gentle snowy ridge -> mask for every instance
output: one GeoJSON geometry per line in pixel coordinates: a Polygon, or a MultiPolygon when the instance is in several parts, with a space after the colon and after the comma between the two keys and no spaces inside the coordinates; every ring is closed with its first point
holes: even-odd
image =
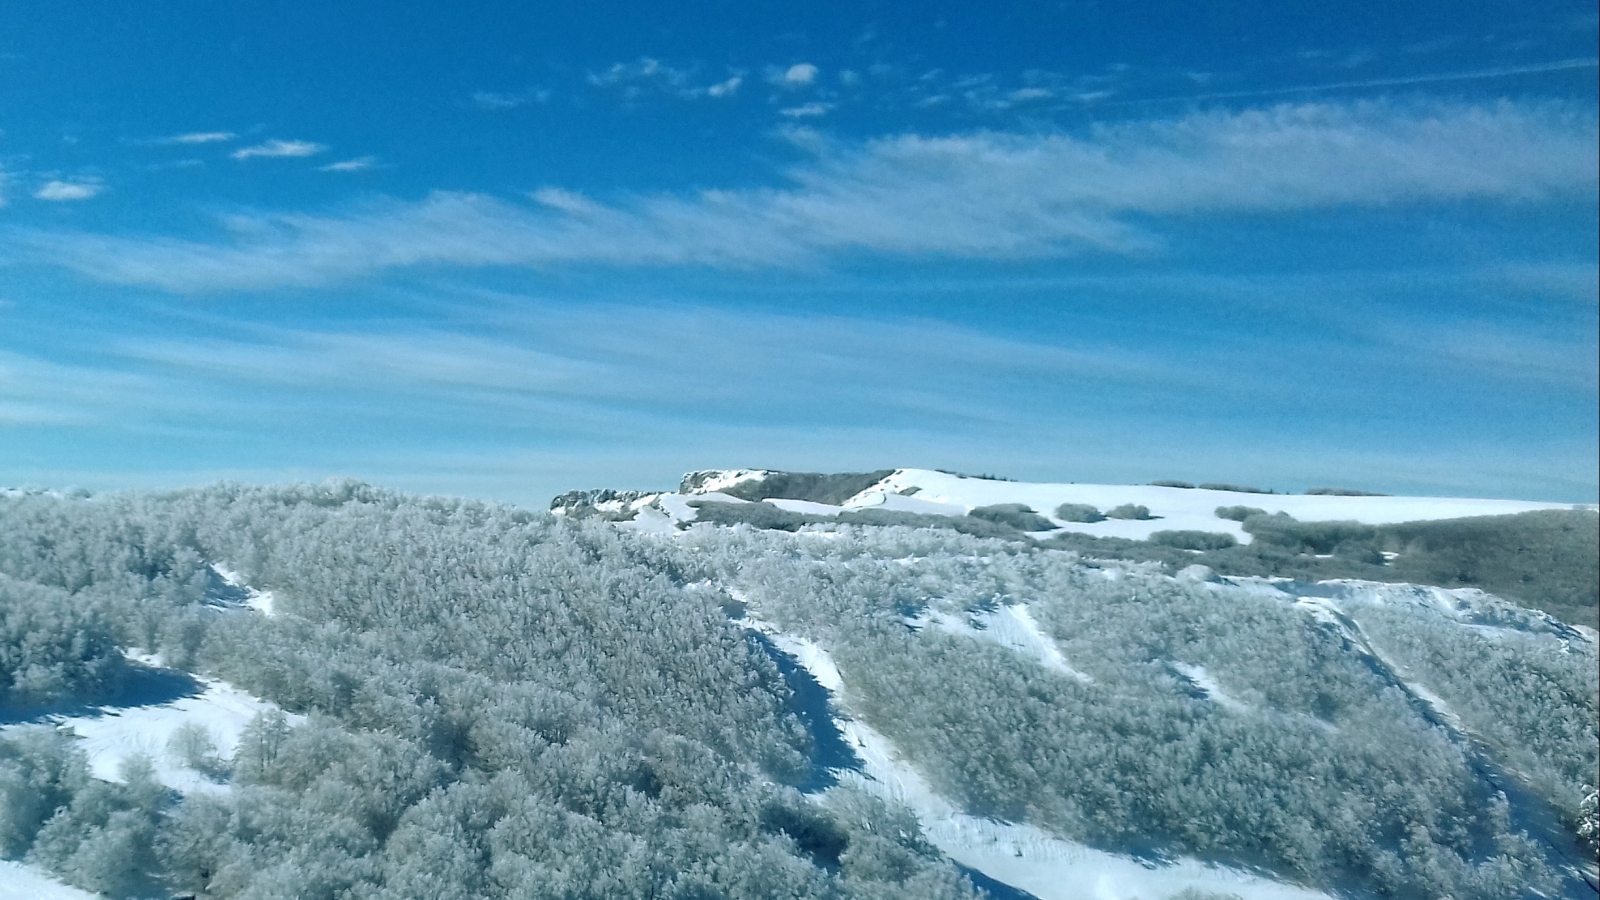
{"type": "MultiPolygon", "coordinates": [[[[954,475],[923,469],[900,469],[837,506],[801,500],[773,499],[762,501],[788,511],[833,517],[844,511],[871,508],[928,515],[961,516],[980,506],[1020,503],[1030,507],[1064,530],[1099,536],[1143,540],[1159,530],[1191,530],[1230,534],[1243,544],[1252,541],[1239,522],[1217,518],[1217,507],[1244,506],[1285,513],[1301,521],[1351,520],[1374,525],[1574,508],[1573,504],[1491,499],[1423,497],[1271,494],[1155,486],[1010,482],[954,475]],[[1109,519],[1093,523],[1066,522],[1055,517],[1055,510],[1063,503],[1091,505],[1103,513],[1126,504],[1148,507],[1152,518],[1144,520],[1109,519]]],[[[659,506],[671,524],[694,521],[694,512],[682,498],[688,496],[725,502],[746,502],[719,492],[732,485],[762,478],[768,473],[749,469],[699,473],[700,484],[689,494],[659,494],[634,502],[633,507],[659,506]]],[[[656,521],[647,530],[660,530],[656,521]]],[[[1592,503],[1575,508],[1597,508],[1592,503]]]]}

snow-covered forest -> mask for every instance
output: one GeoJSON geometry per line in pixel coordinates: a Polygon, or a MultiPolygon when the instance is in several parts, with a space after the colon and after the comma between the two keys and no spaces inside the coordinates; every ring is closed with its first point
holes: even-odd
{"type": "MultiPolygon", "coordinates": [[[[1512,602],[1463,586],[1460,566],[1434,588],[1400,583],[1448,554],[1428,542],[1453,527],[1479,536],[1488,525],[1315,526],[1255,502],[1213,520],[1230,537],[1199,549],[1150,530],[1142,539],[1054,530],[1074,509],[980,507],[946,522],[912,494],[873,515],[828,508],[849,496],[837,484],[770,505],[748,491],[661,500],[626,494],[569,499],[559,515],[446,498],[404,495],[355,482],[78,497],[16,491],[0,497],[0,855],[109,897],[269,898],[974,898],[1051,874],[1051,896],[1484,898],[1594,895],[1598,694],[1595,632],[1539,610],[1583,604],[1585,564],[1553,555],[1550,603],[1512,602]],[[90,736],[99,710],[153,704],[152,685],[197,700],[234,691],[234,727],[198,714],[151,746],[112,758],[90,736]],[[1365,577],[1388,564],[1414,566],[1402,577],[1365,577]]],[[[1524,513],[1527,532],[1587,533],[1593,511],[1524,513]]]]}

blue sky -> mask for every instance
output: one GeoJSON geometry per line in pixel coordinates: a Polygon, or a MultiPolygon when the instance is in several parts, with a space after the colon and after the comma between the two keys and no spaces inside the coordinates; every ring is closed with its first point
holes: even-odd
{"type": "Polygon", "coordinates": [[[1597,496],[1597,248],[1597,18],[1591,2],[1095,4],[509,4],[325,3],[17,4],[0,31],[0,485],[134,487],[355,476],[386,485],[539,504],[570,487],[668,487],[687,469],[746,466],[836,471],[919,465],[1057,481],[1207,480],[1592,502],[1597,496]]]}

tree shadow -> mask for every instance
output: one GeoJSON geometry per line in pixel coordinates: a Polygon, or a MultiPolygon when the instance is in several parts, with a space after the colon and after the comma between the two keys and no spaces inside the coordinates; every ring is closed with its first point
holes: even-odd
{"type": "Polygon", "coordinates": [[[752,629],[748,632],[751,638],[772,659],[791,691],[787,706],[806,728],[812,739],[811,771],[804,782],[795,786],[803,793],[815,793],[823,791],[837,783],[836,770],[861,770],[864,764],[846,741],[837,723],[830,693],[794,657],[778,648],[766,635],[752,629]]]}
{"type": "Polygon", "coordinates": [[[36,723],[55,718],[94,718],[114,713],[121,709],[164,705],[186,697],[199,696],[205,689],[204,684],[188,673],[176,669],[158,668],[130,662],[120,677],[105,689],[94,694],[42,706],[24,707],[0,706],[0,726],[27,723],[36,723]]]}

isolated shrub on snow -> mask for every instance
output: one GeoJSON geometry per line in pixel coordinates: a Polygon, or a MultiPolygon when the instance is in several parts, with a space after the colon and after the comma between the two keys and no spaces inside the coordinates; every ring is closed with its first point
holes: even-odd
{"type": "Polygon", "coordinates": [[[1231,534],[1193,530],[1170,530],[1154,532],[1149,538],[1151,542],[1178,549],[1203,551],[1223,549],[1237,545],[1237,541],[1231,534]]]}
{"type": "Polygon", "coordinates": [[[1096,507],[1088,504],[1062,503],[1055,510],[1056,517],[1063,521],[1077,523],[1092,523],[1102,521],[1107,517],[1096,507]]]}
{"type": "Polygon", "coordinates": [[[1057,526],[1028,506],[1016,503],[1006,503],[977,507],[968,513],[969,517],[1011,526],[1023,532],[1054,530],[1057,526]]]}
{"type": "Polygon", "coordinates": [[[1240,522],[1242,523],[1253,516],[1267,516],[1266,510],[1258,508],[1245,506],[1219,506],[1214,513],[1218,518],[1240,522]]]}
{"type": "Polygon", "coordinates": [[[1104,514],[1109,518],[1127,520],[1149,520],[1154,518],[1146,506],[1128,503],[1111,509],[1104,514]]]}
{"type": "Polygon", "coordinates": [[[168,752],[182,764],[211,778],[221,778],[227,774],[228,766],[220,756],[214,739],[209,729],[200,723],[191,721],[185,723],[175,730],[167,743],[168,752]]]}

